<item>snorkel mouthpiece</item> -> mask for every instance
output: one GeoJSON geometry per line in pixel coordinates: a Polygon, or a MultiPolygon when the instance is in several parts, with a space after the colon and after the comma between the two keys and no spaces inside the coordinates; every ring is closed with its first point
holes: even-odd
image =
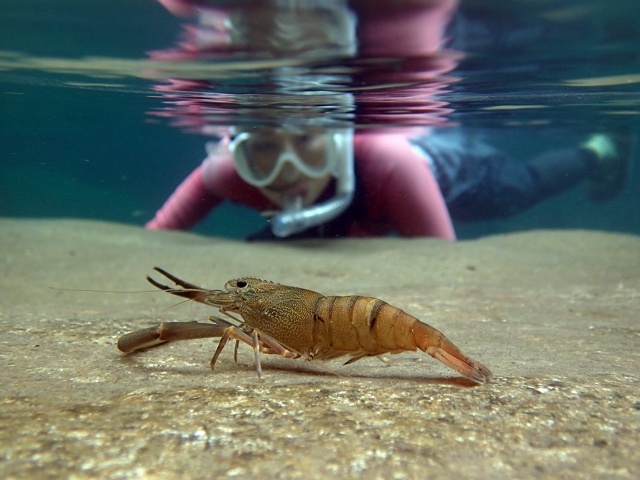
{"type": "Polygon", "coordinates": [[[275,216],[271,220],[271,229],[274,235],[280,238],[283,238],[329,221],[341,214],[351,203],[353,196],[353,192],[351,192],[318,205],[300,210],[285,211],[275,216]]]}

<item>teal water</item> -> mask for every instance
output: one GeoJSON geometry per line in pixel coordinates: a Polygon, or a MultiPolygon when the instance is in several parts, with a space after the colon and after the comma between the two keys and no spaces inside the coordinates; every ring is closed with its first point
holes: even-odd
{"type": "MultiPolygon", "coordinates": [[[[25,0],[0,3],[0,172],[0,216],[39,218],[83,218],[143,225],[179,183],[204,157],[205,136],[188,132],[163,115],[173,109],[155,88],[175,76],[218,81],[218,92],[234,100],[211,121],[215,124],[268,122],[282,113],[284,99],[265,112],[264,101],[252,100],[251,94],[274,94],[248,59],[240,63],[208,58],[194,64],[150,64],[148,52],[172,48],[181,37],[182,26],[190,20],[175,17],[154,1],[135,2],[116,0],[94,2],[25,0]]],[[[423,115],[420,103],[408,103],[406,95],[387,95],[393,102],[381,109],[372,102],[366,106],[376,115],[351,115],[350,106],[333,105],[320,116],[362,128],[405,125],[419,127],[442,121],[478,131],[523,160],[544,149],[567,145],[592,132],[613,131],[635,136],[640,125],[640,16],[634,2],[620,0],[608,2],[556,0],[533,2],[523,0],[510,2],[462,1],[460,13],[474,22],[461,30],[452,29],[451,47],[466,54],[453,71],[444,74],[446,86],[434,97],[445,106],[423,115]]],[[[460,239],[535,228],[583,228],[640,234],[640,183],[636,167],[623,191],[615,199],[599,205],[586,201],[582,184],[521,214],[505,220],[456,224],[460,239]]],[[[199,233],[241,238],[261,227],[262,220],[257,213],[228,203],[195,229],[199,233]]],[[[334,92],[355,92],[354,72],[371,72],[371,64],[357,59],[334,64],[323,61],[303,65],[312,75],[332,74],[334,92]]],[[[376,65],[397,61],[381,58],[376,65]]]]}

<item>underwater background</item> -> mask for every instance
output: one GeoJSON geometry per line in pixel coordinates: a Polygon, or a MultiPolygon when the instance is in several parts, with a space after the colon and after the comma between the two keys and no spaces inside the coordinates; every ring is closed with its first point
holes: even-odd
{"type": "MultiPolygon", "coordinates": [[[[82,2],[77,0],[0,2],[0,216],[20,218],[78,218],[144,225],[174,189],[205,158],[204,136],[187,133],[161,116],[151,114],[163,108],[163,99],[154,88],[158,80],[144,74],[148,52],[171,47],[179,39],[185,19],[176,18],[156,2],[121,0],[82,2]]],[[[509,3],[462,1],[460,8],[465,14],[494,19],[497,43],[506,47],[477,44],[452,73],[458,80],[441,98],[452,107],[447,120],[476,129],[522,160],[545,149],[567,145],[571,138],[610,131],[636,136],[640,111],[640,15],[635,2],[620,0],[607,2],[558,0],[533,2],[520,0],[509,3]],[[525,38],[499,38],[505,23],[517,23],[525,38]]],[[[458,223],[456,227],[459,239],[530,229],[591,229],[640,234],[640,181],[634,157],[628,183],[616,199],[598,204],[586,201],[584,184],[514,217],[497,221],[458,223]]],[[[242,238],[260,228],[264,221],[258,213],[227,202],[193,230],[200,234],[242,238]]]]}
{"type": "MultiPolygon", "coordinates": [[[[576,145],[597,131],[633,140],[640,126],[640,17],[637,0],[461,0],[456,24],[447,32],[453,52],[418,58],[369,57],[294,64],[300,74],[323,71],[338,100],[355,91],[354,72],[371,75],[357,100],[374,99],[352,112],[337,103],[292,109],[305,92],[268,103],[268,61],[191,58],[184,62],[169,59],[198,20],[173,15],[156,0],[0,0],[0,316],[2,405],[0,478],[127,478],[205,480],[213,478],[506,479],[640,479],[640,235],[638,151],[632,155],[630,178],[620,193],[608,202],[589,202],[587,182],[506,220],[456,223],[459,241],[393,238],[289,243],[242,241],[266,222],[254,211],[226,203],[194,230],[204,236],[142,229],[174,189],[202,161],[209,136],[192,132],[173,111],[198,92],[162,91],[174,78],[205,79],[216,84],[200,96],[220,109],[207,120],[217,127],[238,123],[259,125],[283,117],[305,124],[319,119],[363,129],[404,126],[419,131],[443,123],[486,138],[522,162],[545,150],[576,145]],[[161,322],[206,322],[214,307],[182,301],[148,284],[145,273],[164,283],[154,265],[207,289],[229,288],[243,274],[332,295],[360,295],[378,298],[435,327],[494,373],[495,382],[477,386],[436,360],[384,363],[372,357],[349,365],[285,358],[263,349],[264,383],[256,379],[256,350],[241,344],[236,361],[229,345],[212,372],[209,364],[217,339],[173,342],[135,354],[122,354],[118,338],[136,331],[151,340],[161,322]],[[436,79],[438,93],[403,96],[401,81],[375,86],[376,68],[402,79],[405,60],[413,65],[458,63],[436,79]]],[[[347,0],[192,0],[202,6],[222,5],[240,9],[263,5],[345,5],[347,0]]],[[[429,5],[450,0],[348,0],[348,5],[429,5]]],[[[331,314],[331,322],[354,321],[355,316],[331,314]]],[[[284,326],[304,316],[275,318],[284,326]]],[[[379,339],[377,327],[362,339],[379,339]]],[[[159,0],[174,5],[190,0],[159,0]]]]}

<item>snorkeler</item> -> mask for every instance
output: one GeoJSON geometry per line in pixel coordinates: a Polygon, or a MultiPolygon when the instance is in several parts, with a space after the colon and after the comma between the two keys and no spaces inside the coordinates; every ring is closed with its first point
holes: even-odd
{"type": "Polygon", "coordinates": [[[207,158],[177,189],[147,225],[151,229],[189,229],[225,199],[251,207],[271,216],[271,236],[264,231],[258,237],[282,238],[360,236],[376,236],[395,231],[404,236],[430,236],[455,239],[451,221],[434,176],[421,157],[403,136],[366,134],[366,138],[354,137],[350,129],[314,130],[303,131],[262,128],[253,131],[243,131],[231,138],[209,145],[207,158]],[[394,152],[391,157],[383,152],[394,152]]]}
{"type": "MultiPolygon", "coordinates": [[[[198,54],[225,55],[239,48],[243,58],[320,59],[351,58],[356,52],[365,59],[383,56],[407,60],[409,69],[374,69],[354,78],[362,88],[352,96],[332,88],[345,80],[323,73],[274,68],[268,81],[273,88],[269,104],[282,100],[288,105],[276,127],[240,128],[221,134],[209,119],[220,112],[231,114],[220,106],[237,104],[208,81],[174,80],[160,89],[173,97],[166,115],[178,118],[180,126],[190,126],[196,132],[222,137],[207,147],[207,158],[182,183],[146,227],[152,229],[190,229],[226,199],[260,211],[271,218],[270,227],[250,238],[274,238],[374,236],[395,232],[406,237],[431,236],[454,240],[453,220],[481,220],[510,216],[589,178],[592,199],[610,199],[624,184],[630,153],[629,143],[607,135],[597,135],[572,148],[552,151],[523,162],[476,138],[466,128],[438,128],[421,137],[365,132],[353,133],[350,128],[329,128],[321,107],[329,105],[347,117],[354,112],[365,123],[375,122],[380,111],[387,122],[394,117],[385,106],[389,97],[417,101],[418,111],[442,111],[444,103],[430,100],[455,67],[456,55],[443,54],[446,27],[458,4],[457,0],[439,0],[425,3],[311,2],[322,9],[322,16],[301,8],[305,3],[246,9],[216,9],[206,2],[191,0],[159,0],[176,13],[198,15],[198,25],[187,30],[186,40],[179,49],[162,54],[173,59],[198,58],[198,54]],[[299,127],[315,123],[319,128],[299,127]]],[[[431,117],[419,116],[411,120],[420,125],[433,125],[431,117]]]]}
{"type": "MultiPolygon", "coordinates": [[[[214,125],[207,124],[211,114],[221,112],[220,105],[234,104],[210,82],[173,81],[157,89],[182,100],[172,101],[165,115],[180,119],[181,124],[201,133],[223,137],[220,141],[208,144],[206,159],[178,188],[147,226],[154,229],[189,229],[226,199],[249,206],[272,217],[270,235],[281,238],[301,235],[330,237],[383,235],[395,230],[402,236],[430,236],[455,239],[452,222],[432,171],[425,167],[424,159],[402,135],[366,135],[366,142],[355,139],[351,129],[323,114],[326,105],[343,118],[352,118],[355,110],[353,95],[335,87],[348,79],[310,70],[290,69],[285,66],[273,68],[269,75],[270,94],[268,103],[286,103],[280,128],[233,129],[232,133],[221,134],[214,125]],[[317,129],[298,130],[298,125],[318,125],[317,129]],[[300,115],[306,123],[295,121],[300,115]]],[[[438,0],[424,4],[378,4],[374,2],[290,2],[286,4],[261,2],[253,8],[220,8],[195,0],[159,0],[175,14],[198,16],[198,24],[186,29],[186,36],[177,49],[154,53],[153,58],[191,59],[205,53],[208,59],[238,51],[242,58],[312,59],[316,62],[361,56],[400,55],[423,60],[405,78],[389,77],[397,68],[382,70],[384,80],[391,83],[442,87],[438,76],[455,68],[455,57],[434,56],[442,47],[444,30],[457,5],[457,0],[438,0]]],[[[385,90],[365,88],[357,96],[358,116],[371,119],[380,111],[378,101],[387,97],[385,90]]],[[[420,91],[420,113],[429,105],[429,88],[420,91]]],[[[369,76],[356,79],[360,85],[383,80],[369,76]]],[[[245,101],[237,96],[235,103],[245,101]]]]}
{"type": "Polygon", "coordinates": [[[588,194],[592,200],[603,201],[613,197],[624,186],[630,152],[626,151],[624,142],[615,143],[612,137],[598,133],[574,148],[554,150],[523,162],[464,133],[464,128],[437,129],[430,135],[413,138],[395,134],[358,133],[353,135],[350,129],[306,130],[261,127],[253,130],[244,130],[208,146],[208,157],[182,183],[146,226],[150,229],[190,229],[226,199],[260,211],[271,218],[270,232],[266,230],[249,238],[256,239],[361,236],[377,236],[395,232],[404,237],[430,236],[453,240],[455,235],[450,215],[455,220],[487,220],[513,215],[573,186],[583,179],[590,182],[588,194]]]}

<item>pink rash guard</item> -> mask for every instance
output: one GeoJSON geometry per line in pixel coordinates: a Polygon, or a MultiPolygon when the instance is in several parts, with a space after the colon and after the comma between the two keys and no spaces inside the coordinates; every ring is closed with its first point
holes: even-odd
{"type": "MultiPolygon", "coordinates": [[[[361,220],[363,225],[371,224],[383,227],[381,233],[388,233],[390,229],[397,231],[400,235],[409,237],[422,236],[429,236],[455,240],[455,234],[450,216],[436,180],[424,157],[415,151],[405,136],[386,134],[364,134],[354,136],[354,153],[356,160],[356,170],[362,181],[366,204],[367,218],[361,220]]],[[[376,228],[362,231],[363,235],[375,234],[376,228]]]]}
{"type": "MultiPolygon", "coordinates": [[[[357,174],[360,180],[361,190],[355,193],[364,200],[365,212],[361,218],[351,218],[348,230],[350,236],[375,236],[384,235],[394,230],[406,237],[428,236],[454,240],[455,234],[450,217],[436,181],[424,157],[414,150],[405,136],[385,134],[356,134],[354,138],[354,150],[357,174]]],[[[257,188],[246,183],[237,175],[231,158],[227,155],[209,155],[181,184],[146,226],[150,229],[172,229],[185,230],[194,226],[225,199],[262,211],[277,209],[257,188]]]]}

